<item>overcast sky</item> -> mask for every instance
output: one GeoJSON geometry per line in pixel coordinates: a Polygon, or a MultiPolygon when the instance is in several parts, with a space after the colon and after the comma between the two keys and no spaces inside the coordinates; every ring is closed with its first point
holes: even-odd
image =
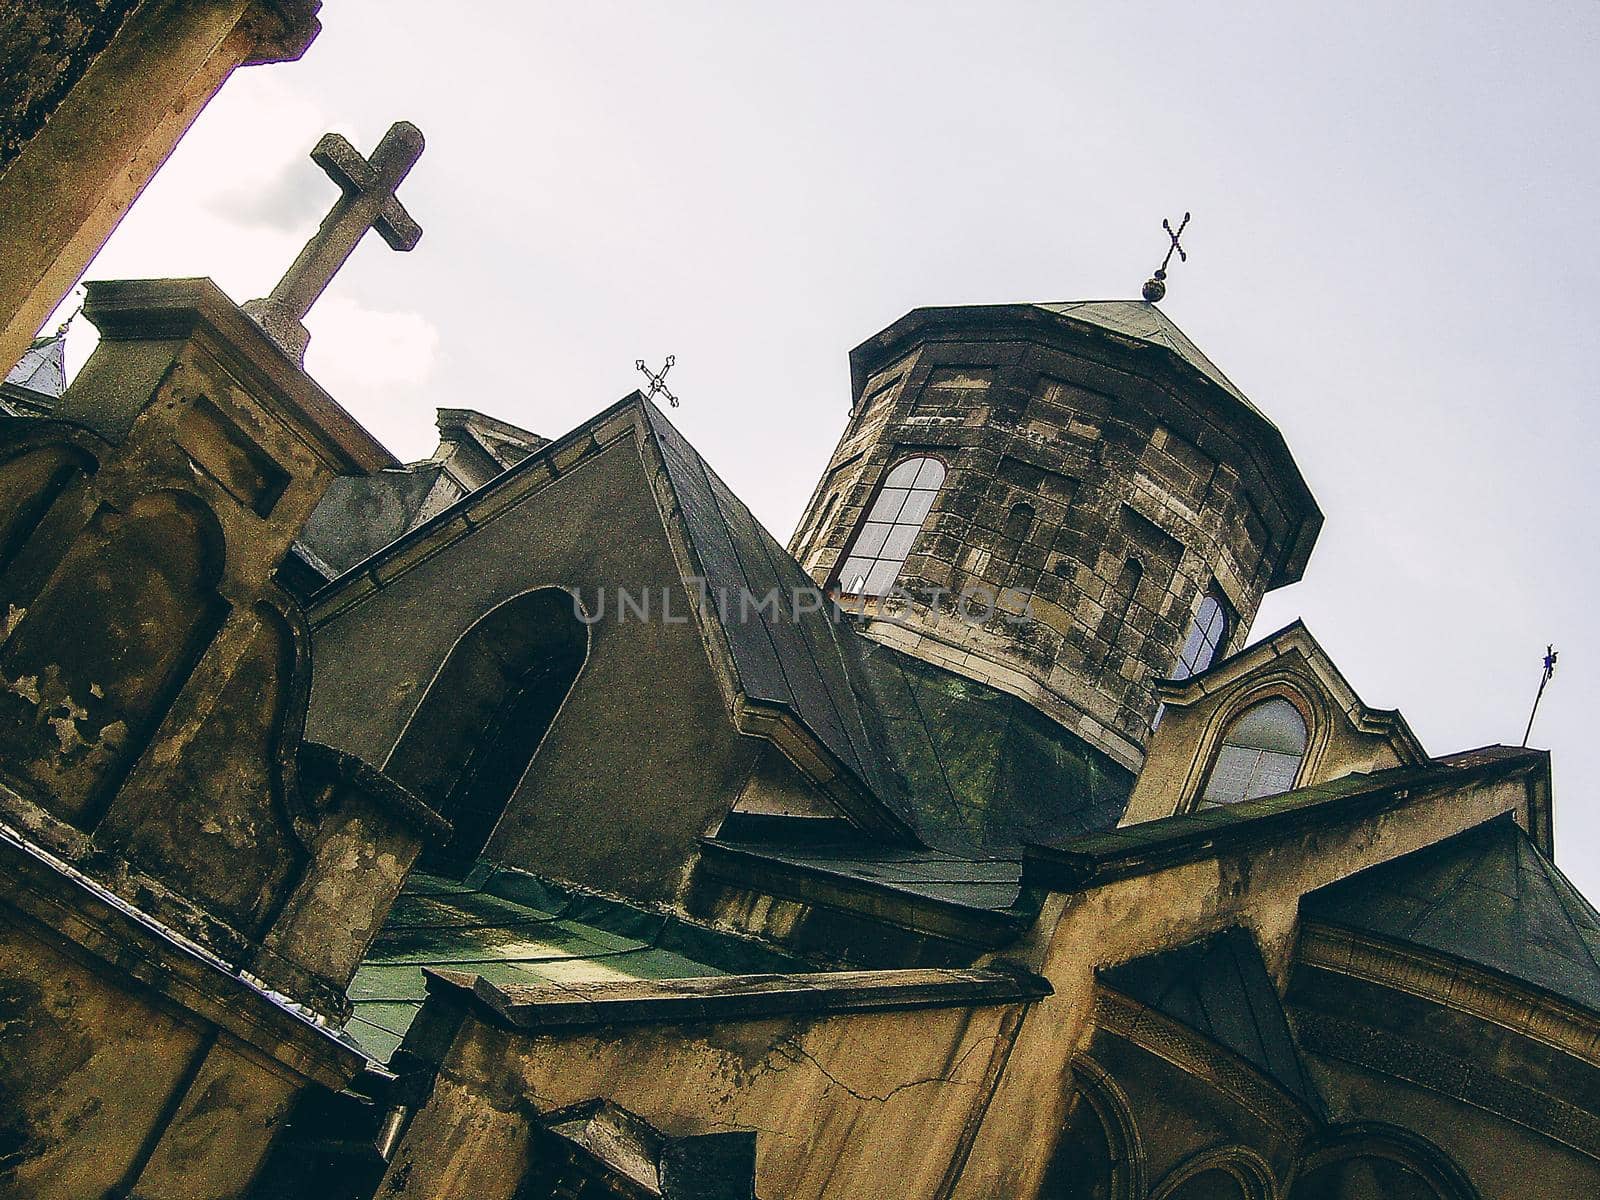
{"type": "Polygon", "coordinates": [[[469,406],[556,436],[635,387],[634,360],[676,354],[674,420],[779,538],[785,541],[847,417],[847,350],[917,305],[1134,297],[1166,247],[1160,219],[1195,214],[1163,308],[1282,429],[1328,518],[1304,581],[1267,598],[1257,636],[1301,616],[1370,705],[1401,708],[1431,753],[1521,739],[1547,640],[1563,655],[1533,738],[1555,752],[1558,861],[1590,895],[1600,899],[1600,738],[1584,730],[1596,700],[1595,391],[1600,6],[1585,4],[980,3],[636,4],[329,0],[322,34],[301,63],[240,70],[208,110],[89,272],[90,278],[209,274],[237,301],[266,294],[334,195],[306,153],[325,129],[341,130],[366,153],[394,118],[416,121],[429,146],[401,193],[426,235],[408,256],[369,236],[312,316],[308,369],[405,459],[431,452],[435,406],[469,406]]]}

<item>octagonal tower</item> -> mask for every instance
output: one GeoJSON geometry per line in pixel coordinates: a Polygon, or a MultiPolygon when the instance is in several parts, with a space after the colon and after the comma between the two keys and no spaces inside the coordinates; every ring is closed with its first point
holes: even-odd
{"type": "Polygon", "coordinates": [[[1138,769],[1157,704],[1153,680],[1192,674],[1242,644],[1265,591],[1300,578],[1323,518],[1278,431],[1153,303],[1109,301],[917,309],[853,351],[851,419],[789,545],[817,582],[837,591],[876,639],[1019,696],[1131,768],[1138,769]]]}

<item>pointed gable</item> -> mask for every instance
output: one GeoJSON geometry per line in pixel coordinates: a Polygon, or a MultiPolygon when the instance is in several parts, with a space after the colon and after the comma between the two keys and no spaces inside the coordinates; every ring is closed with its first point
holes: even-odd
{"type": "Polygon", "coordinates": [[[46,399],[55,399],[61,396],[66,387],[65,366],[65,337],[59,334],[37,338],[5,377],[4,384],[24,389],[46,399]]]}
{"type": "MultiPolygon", "coordinates": [[[[853,777],[853,781],[887,804],[893,796],[879,742],[869,731],[868,719],[851,681],[859,650],[851,641],[855,636],[823,601],[813,580],[719,478],[655,405],[641,401],[648,428],[656,443],[681,516],[682,528],[708,601],[704,608],[723,634],[742,704],[792,719],[853,777]]],[[[892,823],[908,833],[911,823],[897,812],[892,823]]],[[[773,740],[785,742],[779,729],[773,740]]]]}

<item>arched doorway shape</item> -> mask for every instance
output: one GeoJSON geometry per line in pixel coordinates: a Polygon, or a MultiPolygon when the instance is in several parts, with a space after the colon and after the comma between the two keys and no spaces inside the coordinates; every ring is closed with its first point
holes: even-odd
{"type": "Polygon", "coordinates": [[[1081,1056],[1072,1064],[1075,1093],[1038,1194],[1039,1200],[1134,1200],[1145,1195],[1144,1158],[1127,1098],[1112,1077],[1091,1060],[1081,1056]]]}
{"type": "Polygon", "coordinates": [[[1328,1131],[1307,1146],[1287,1188],[1287,1200],[1481,1200],[1478,1192],[1463,1170],[1442,1150],[1410,1131],[1380,1123],[1359,1123],[1328,1131]]]}
{"type": "Polygon", "coordinates": [[[436,674],[385,765],[386,772],[430,802],[455,828],[450,841],[424,855],[423,865],[441,871],[468,867],[483,851],[517,787],[564,702],[588,654],[588,628],[577,616],[573,595],[559,588],[540,588],[508,599],[473,624],[459,639],[436,674]]]}
{"type": "Polygon", "coordinates": [[[1278,1192],[1271,1166],[1258,1154],[1244,1146],[1233,1146],[1205,1152],[1186,1161],[1172,1171],[1159,1187],[1151,1193],[1151,1200],[1277,1200],[1278,1192]]]}

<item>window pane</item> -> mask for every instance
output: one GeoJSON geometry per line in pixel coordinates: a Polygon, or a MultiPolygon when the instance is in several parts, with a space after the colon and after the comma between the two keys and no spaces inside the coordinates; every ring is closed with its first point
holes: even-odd
{"type": "Polygon", "coordinates": [[[922,458],[912,458],[904,461],[897,465],[890,471],[885,480],[885,486],[902,487],[909,487],[913,485],[922,466],[930,460],[922,458]]]}
{"type": "Polygon", "coordinates": [[[902,562],[909,554],[916,537],[920,532],[920,525],[909,525],[901,524],[893,527],[880,552],[881,556],[888,559],[895,559],[902,562]]]}
{"type": "Polygon", "coordinates": [[[875,557],[881,553],[886,539],[895,527],[890,524],[870,521],[863,526],[855,544],[851,549],[852,556],[875,557]]]}
{"type": "Polygon", "coordinates": [[[909,492],[907,489],[886,487],[880,493],[868,515],[868,520],[889,522],[895,520],[901,509],[909,492]]]}
{"type": "Polygon", "coordinates": [[[1259,752],[1243,747],[1223,745],[1218,753],[1202,801],[1206,806],[1236,803],[1245,798],[1255,771],[1256,758],[1259,752]]]}
{"type": "Polygon", "coordinates": [[[866,595],[880,596],[886,593],[893,587],[897,580],[901,564],[900,560],[879,560],[868,573],[863,591],[866,595]]]}
{"type": "Polygon", "coordinates": [[[873,567],[873,559],[852,557],[846,560],[838,575],[842,590],[847,593],[856,595],[863,594],[866,575],[873,567]]]}
{"type": "Polygon", "coordinates": [[[1292,789],[1303,757],[1297,754],[1282,754],[1259,750],[1256,775],[1245,798],[1256,798],[1281,794],[1292,789]]]}
{"type": "Polygon", "coordinates": [[[945,468],[939,460],[930,458],[920,460],[920,466],[913,486],[936,491],[943,483],[945,472],[945,468]]]}
{"type": "Polygon", "coordinates": [[[1297,709],[1285,699],[1276,698],[1254,706],[1237,718],[1224,736],[1224,741],[1229,744],[1293,755],[1303,755],[1306,747],[1307,735],[1306,726],[1297,709]]]}
{"type": "Polygon", "coordinates": [[[936,493],[932,491],[915,490],[909,493],[897,519],[901,523],[914,523],[920,526],[931,509],[936,493]]]}

